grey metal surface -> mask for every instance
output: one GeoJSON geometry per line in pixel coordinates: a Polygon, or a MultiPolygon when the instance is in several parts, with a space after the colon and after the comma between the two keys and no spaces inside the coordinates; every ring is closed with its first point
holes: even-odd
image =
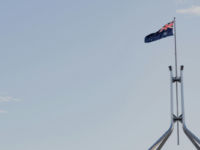
{"type": "Polygon", "coordinates": [[[186,126],[185,120],[185,116],[184,101],[184,97],[183,82],[183,66],[181,66],[180,74],[181,78],[181,101],[182,117],[182,126],[185,133],[191,141],[195,147],[199,150],[200,150],[200,147],[197,145],[200,144],[200,140],[190,131],[189,130],[186,126]]]}
{"type": "Polygon", "coordinates": [[[187,136],[196,148],[199,150],[200,148],[197,144],[191,137],[188,133],[184,131],[187,136]]]}
{"type": "MultiPolygon", "coordinates": [[[[198,150],[200,150],[200,141],[186,126],[185,121],[185,117],[184,100],[183,82],[183,68],[185,67],[181,66],[180,75],[179,79],[177,76],[175,78],[173,77],[172,68],[173,67],[169,66],[170,74],[170,100],[171,98],[170,105],[170,114],[171,118],[170,119],[171,121],[169,129],[168,129],[162,137],[160,137],[158,141],[149,148],[149,150],[154,150],[157,146],[157,149],[155,150],[160,150],[166,142],[170,136],[173,131],[175,121],[176,122],[178,123],[180,121],[182,123],[183,131],[184,131],[186,135],[192,143],[197,149],[198,150]],[[176,82],[176,85],[179,81],[181,85],[181,107],[182,113],[179,117],[178,114],[176,117],[173,113],[173,85],[172,87],[173,82],[176,82]]],[[[179,143],[179,137],[178,139],[178,145],[179,143]]]]}
{"type": "MultiPolygon", "coordinates": [[[[176,36],[176,19],[174,16],[174,36],[175,50],[175,71],[176,77],[174,78],[178,78],[177,75],[177,51],[176,36]]],[[[176,81],[176,100],[177,112],[177,116],[179,116],[178,103],[178,84],[176,81]]],[[[179,122],[177,122],[177,143],[179,146],[179,122]]]]}
{"type": "Polygon", "coordinates": [[[160,150],[167,140],[171,134],[174,128],[173,112],[173,84],[172,86],[173,82],[172,80],[173,80],[172,76],[173,77],[172,69],[170,65],[169,70],[170,68],[170,100],[171,98],[170,105],[170,117],[171,115],[170,121],[170,125],[169,129],[165,132],[161,138],[159,138],[159,140],[149,148],[149,150],[153,150],[158,146],[157,150],[160,150]]]}
{"type": "Polygon", "coordinates": [[[161,150],[161,149],[170,136],[173,131],[172,129],[171,132],[167,135],[169,136],[164,137],[166,138],[164,139],[163,140],[158,147],[157,150],[161,150]]]}

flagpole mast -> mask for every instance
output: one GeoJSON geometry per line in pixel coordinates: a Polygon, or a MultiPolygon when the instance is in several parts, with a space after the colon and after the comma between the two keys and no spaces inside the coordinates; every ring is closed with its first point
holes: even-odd
{"type": "MultiPolygon", "coordinates": [[[[176,19],[174,16],[174,34],[175,32],[174,36],[175,50],[175,66],[176,72],[175,70],[176,74],[176,78],[178,78],[177,73],[177,55],[176,40],[176,26],[175,19],[176,19]]],[[[178,82],[176,82],[176,97],[177,111],[177,117],[179,117],[178,108],[178,82]]],[[[177,143],[179,146],[179,122],[177,122],[177,143]]]]}

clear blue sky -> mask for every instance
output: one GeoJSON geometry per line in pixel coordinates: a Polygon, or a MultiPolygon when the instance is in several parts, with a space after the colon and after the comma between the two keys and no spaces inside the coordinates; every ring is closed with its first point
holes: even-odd
{"type": "MultiPolygon", "coordinates": [[[[184,75],[186,114],[186,122],[188,127],[200,139],[200,108],[200,78],[200,41],[200,33],[199,29],[200,19],[200,2],[196,0],[138,1],[134,0],[73,0],[36,0],[32,1],[22,0],[9,1],[1,0],[0,7],[1,28],[0,33],[0,68],[1,72],[0,89],[0,149],[5,150],[137,150],[147,149],[168,129],[170,122],[169,109],[170,99],[168,65],[174,65],[174,40],[173,36],[155,42],[144,44],[144,36],[157,31],[167,23],[172,21],[173,17],[177,17],[177,36],[178,66],[185,65],[184,75]]],[[[172,135],[163,149],[189,150],[195,148],[183,133],[181,125],[180,126],[180,146],[176,146],[176,125],[172,135]]]]}

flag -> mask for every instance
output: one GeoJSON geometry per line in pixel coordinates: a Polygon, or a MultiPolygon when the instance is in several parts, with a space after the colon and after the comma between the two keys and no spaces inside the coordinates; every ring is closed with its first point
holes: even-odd
{"type": "Polygon", "coordinates": [[[171,22],[167,24],[158,31],[154,33],[150,34],[146,36],[144,41],[146,42],[144,43],[150,43],[150,42],[158,40],[166,37],[174,35],[173,34],[173,25],[174,21],[171,22]]]}

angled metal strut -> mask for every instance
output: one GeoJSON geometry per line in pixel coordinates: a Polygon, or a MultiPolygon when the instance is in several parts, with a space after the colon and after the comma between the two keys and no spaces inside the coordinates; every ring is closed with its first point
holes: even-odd
{"type": "Polygon", "coordinates": [[[171,107],[170,112],[170,126],[169,128],[159,140],[148,149],[150,150],[154,150],[156,147],[156,150],[160,150],[168,139],[173,131],[174,125],[174,123],[179,121],[180,122],[182,123],[183,130],[188,138],[189,138],[192,143],[197,149],[198,150],[200,150],[199,144],[200,146],[200,141],[191,131],[190,132],[186,126],[185,121],[185,117],[184,102],[183,85],[183,66],[181,66],[180,71],[180,77],[173,77],[172,68],[173,67],[169,66],[170,74],[170,107],[171,107]],[[173,113],[173,85],[171,85],[175,82],[180,82],[181,86],[181,104],[182,114],[179,116],[175,116],[173,113]]]}

